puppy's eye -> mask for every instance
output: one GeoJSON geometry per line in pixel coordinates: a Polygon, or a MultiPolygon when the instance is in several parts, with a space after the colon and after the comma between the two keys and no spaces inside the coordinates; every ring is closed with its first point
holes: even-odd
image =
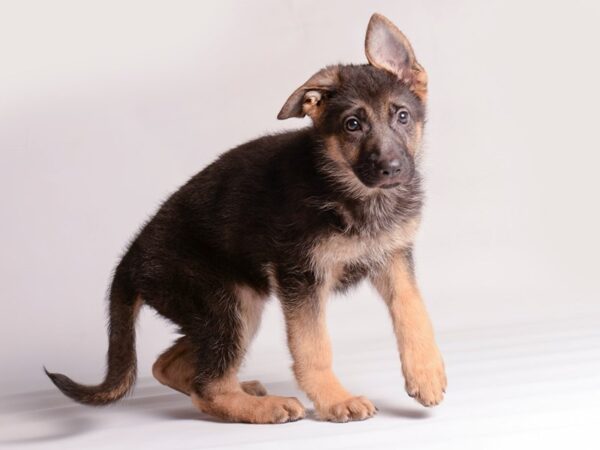
{"type": "Polygon", "coordinates": [[[406,124],[409,122],[410,116],[409,112],[405,109],[400,109],[397,115],[398,119],[398,121],[402,124],[406,124]]]}
{"type": "Polygon", "coordinates": [[[355,132],[361,130],[361,124],[359,120],[354,116],[350,116],[352,117],[347,118],[344,123],[345,129],[350,132],[355,132]]]}

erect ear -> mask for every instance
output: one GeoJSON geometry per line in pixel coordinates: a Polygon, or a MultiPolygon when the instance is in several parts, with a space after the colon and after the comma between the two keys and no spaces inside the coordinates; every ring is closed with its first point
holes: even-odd
{"type": "Polygon", "coordinates": [[[417,62],[411,45],[406,37],[392,22],[382,15],[375,13],[371,18],[368,25],[365,42],[365,52],[369,63],[375,67],[391,72],[408,85],[411,90],[424,101],[427,93],[427,74],[421,65],[417,62]]]}
{"type": "Polygon", "coordinates": [[[335,65],[321,70],[315,74],[300,87],[294,91],[285,103],[279,113],[277,118],[281,120],[293,117],[301,118],[308,114],[315,121],[323,109],[327,96],[339,85],[338,69],[335,65]]]}

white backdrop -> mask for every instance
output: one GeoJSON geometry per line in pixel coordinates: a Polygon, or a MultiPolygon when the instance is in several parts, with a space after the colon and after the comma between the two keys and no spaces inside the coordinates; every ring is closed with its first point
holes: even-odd
{"type": "MultiPolygon", "coordinates": [[[[496,1],[262,1],[162,2],[131,1],[61,2],[0,2],[0,250],[0,395],[50,388],[41,370],[43,363],[80,381],[95,382],[102,378],[106,346],[104,297],[110,273],[127,241],[164,198],[223,151],[263,133],[306,125],[303,121],[278,122],[275,117],[287,96],[316,70],[333,62],[365,63],[362,45],[367,21],[375,10],[385,14],[407,34],[431,79],[425,167],[428,199],[416,252],[418,275],[436,327],[439,331],[481,328],[501,324],[598,317],[600,306],[597,292],[600,218],[598,200],[600,69],[598,54],[600,8],[598,2],[496,1]]],[[[368,287],[362,287],[346,298],[333,300],[330,310],[331,334],[342,354],[344,340],[392,332],[382,304],[368,287]]],[[[138,330],[140,376],[148,376],[153,358],[170,343],[172,328],[149,312],[142,313],[138,330]]],[[[283,326],[277,302],[271,302],[247,366],[260,352],[284,350],[283,326]]],[[[272,362],[282,368],[288,360],[272,362]]]]}

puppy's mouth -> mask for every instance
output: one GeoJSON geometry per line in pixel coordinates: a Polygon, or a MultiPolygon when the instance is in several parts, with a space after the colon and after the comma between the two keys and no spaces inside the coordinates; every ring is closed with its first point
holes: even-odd
{"type": "Polygon", "coordinates": [[[369,170],[367,173],[358,171],[358,174],[356,171],[355,173],[358,179],[366,186],[370,188],[381,189],[389,190],[390,189],[396,188],[404,184],[407,180],[383,180],[377,177],[373,176],[369,170]]]}
{"type": "Polygon", "coordinates": [[[370,188],[389,190],[403,186],[411,183],[414,175],[414,170],[406,170],[395,176],[386,176],[382,177],[375,169],[374,171],[372,164],[362,164],[352,168],[354,173],[361,182],[366,186],[370,188]]]}

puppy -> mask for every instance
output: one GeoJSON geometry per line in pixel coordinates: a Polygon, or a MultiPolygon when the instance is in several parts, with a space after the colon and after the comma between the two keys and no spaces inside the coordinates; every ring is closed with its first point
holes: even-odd
{"type": "Polygon", "coordinates": [[[326,329],[325,304],[331,291],[343,291],[368,277],[388,306],[397,339],[407,392],[426,407],[440,403],[446,387],[445,369],[413,273],[412,246],[422,207],[422,193],[418,164],[425,117],[427,77],[405,36],[387,18],[375,13],[368,24],[365,46],[368,65],[333,65],[320,70],[288,97],[277,118],[311,117],[312,127],[260,138],[228,151],[175,192],[135,237],[116,268],[110,290],[108,367],[104,381],[95,387],[78,384],[62,374],[45,372],[63,393],[79,403],[102,406],[122,398],[132,388],[136,375],[134,323],[141,305],[148,305],[178,326],[182,336],[154,363],[153,374],[160,382],[186,394],[200,410],[229,422],[278,423],[303,419],[306,410],[296,398],[271,396],[258,381],[240,382],[236,376],[245,353],[258,328],[265,303],[274,294],[282,304],[295,377],[312,402],[320,419],[339,422],[367,419],[377,411],[367,398],[354,396],[345,389],[332,370],[332,352],[326,329]]]}

